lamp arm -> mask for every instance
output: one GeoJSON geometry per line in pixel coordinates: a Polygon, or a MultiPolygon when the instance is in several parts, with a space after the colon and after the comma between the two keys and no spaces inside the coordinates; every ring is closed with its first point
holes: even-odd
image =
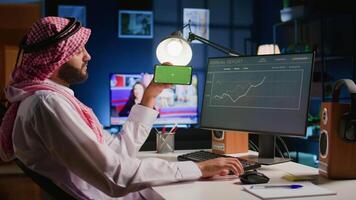
{"type": "Polygon", "coordinates": [[[230,56],[237,56],[241,55],[240,53],[233,50],[225,47],[216,43],[210,41],[191,32],[190,31],[188,38],[188,42],[190,42],[194,40],[197,40],[201,42],[217,49],[229,55],[230,56]]]}

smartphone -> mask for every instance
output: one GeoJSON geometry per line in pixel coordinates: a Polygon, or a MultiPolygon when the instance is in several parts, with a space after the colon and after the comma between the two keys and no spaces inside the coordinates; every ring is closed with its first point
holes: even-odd
{"type": "Polygon", "coordinates": [[[159,65],[155,65],[154,78],[154,82],[157,83],[166,83],[182,85],[190,85],[192,80],[192,67],[190,66],[173,66],[159,65]]]}

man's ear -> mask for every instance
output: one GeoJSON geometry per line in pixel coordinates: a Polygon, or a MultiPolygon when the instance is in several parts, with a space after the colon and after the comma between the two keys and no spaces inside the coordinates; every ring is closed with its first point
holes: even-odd
{"type": "Polygon", "coordinates": [[[60,78],[58,74],[59,74],[59,71],[63,65],[59,67],[50,75],[49,80],[50,80],[57,83],[62,85],[69,86],[69,84],[60,78]]]}
{"type": "Polygon", "coordinates": [[[58,72],[61,67],[59,67],[53,72],[52,73],[49,78],[51,80],[56,80],[54,79],[58,78],[58,72]]]}

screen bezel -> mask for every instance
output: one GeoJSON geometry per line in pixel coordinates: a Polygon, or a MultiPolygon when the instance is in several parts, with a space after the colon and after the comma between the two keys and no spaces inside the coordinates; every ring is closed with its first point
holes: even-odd
{"type": "MultiPolygon", "coordinates": [[[[120,127],[124,125],[126,121],[124,123],[120,124],[113,124],[111,120],[112,115],[111,104],[112,97],[111,88],[111,83],[110,85],[111,77],[114,75],[142,75],[147,74],[155,76],[154,75],[154,73],[143,72],[137,73],[120,73],[112,72],[110,73],[109,74],[109,108],[110,110],[109,123],[111,127],[120,127]]],[[[197,119],[195,123],[183,123],[178,125],[198,125],[200,122],[199,103],[199,77],[197,73],[193,73],[192,71],[191,80],[193,79],[193,76],[196,76],[197,82],[196,90],[197,92],[197,101],[196,108],[195,110],[197,114],[196,117],[197,119]]],[[[161,127],[169,125],[174,125],[174,123],[159,124],[153,123],[153,126],[156,127],[161,127]]],[[[153,79],[155,78],[153,77],[151,81],[155,80],[153,79]]],[[[192,80],[191,83],[192,85],[192,80]]]]}
{"type": "Polygon", "coordinates": [[[258,57],[268,57],[282,55],[312,55],[312,62],[310,70],[311,70],[310,80],[307,97],[308,95],[307,107],[305,115],[304,131],[303,134],[299,133],[287,132],[289,133],[274,131],[276,132],[269,131],[265,131],[261,132],[260,130],[255,130],[252,128],[248,130],[244,129],[224,129],[223,127],[219,127],[205,126],[202,123],[203,113],[205,104],[204,102],[204,98],[206,90],[206,78],[208,74],[208,68],[206,71],[205,76],[204,87],[203,92],[202,107],[199,120],[199,124],[202,129],[215,130],[223,130],[240,131],[259,134],[274,135],[280,135],[292,137],[305,137],[307,133],[308,114],[310,107],[310,99],[311,87],[313,80],[314,65],[315,55],[315,51],[311,51],[313,52],[294,53],[280,54],[258,55],[251,55],[234,57],[228,56],[218,57],[214,57],[208,58],[208,64],[206,65],[209,65],[209,60],[213,59],[234,58],[258,57]]]}

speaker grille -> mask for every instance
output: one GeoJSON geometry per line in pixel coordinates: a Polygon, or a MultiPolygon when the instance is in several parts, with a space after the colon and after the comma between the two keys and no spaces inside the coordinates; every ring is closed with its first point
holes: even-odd
{"type": "Polygon", "coordinates": [[[213,135],[213,139],[218,140],[223,140],[224,138],[224,131],[220,130],[212,130],[213,135]]]}
{"type": "Polygon", "coordinates": [[[320,154],[321,157],[326,158],[328,151],[328,135],[326,130],[322,130],[320,134],[319,150],[320,154]]]}

